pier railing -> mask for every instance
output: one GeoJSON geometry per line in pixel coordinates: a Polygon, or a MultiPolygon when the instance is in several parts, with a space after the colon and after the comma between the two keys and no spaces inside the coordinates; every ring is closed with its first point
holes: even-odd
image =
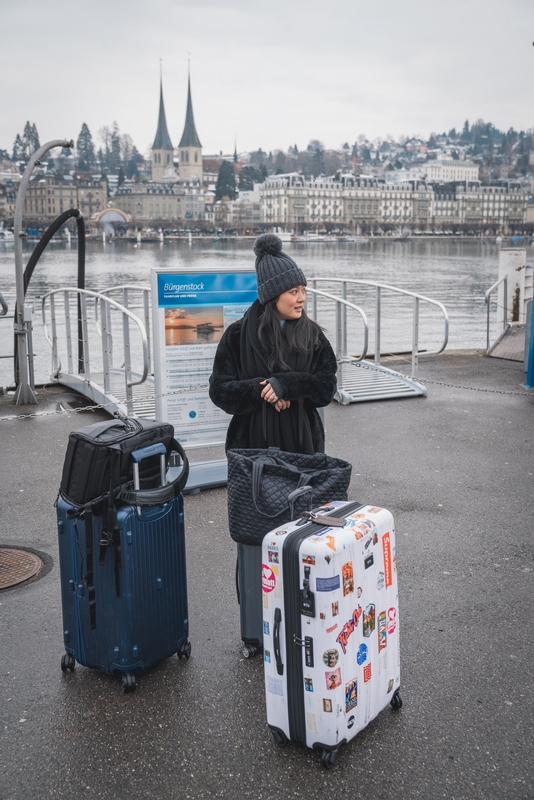
{"type": "Polygon", "coordinates": [[[44,333],[52,349],[52,376],[67,385],[85,384],[84,394],[95,399],[112,396],[115,392],[112,379],[119,376],[124,384],[125,401],[129,414],[133,408],[133,387],[146,381],[149,371],[149,347],[146,329],[142,320],[127,308],[103,293],[70,287],[64,287],[52,291],[42,297],[42,317],[44,333]],[[140,340],[140,347],[134,349],[142,354],[140,369],[134,370],[132,362],[131,324],[140,340]],[[121,366],[114,366],[114,342],[122,342],[121,366]],[[98,323],[97,337],[91,335],[91,304],[98,323]],[[117,331],[116,315],[117,311],[120,318],[120,329],[117,331]],[[96,345],[100,339],[100,348],[96,345]],[[74,344],[78,345],[76,353],[74,344]]]}
{"type": "MultiPolygon", "coordinates": [[[[412,378],[417,376],[419,357],[421,353],[419,337],[420,317],[420,307],[422,302],[438,308],[443,318],[444,331],[441,346],[436,350],[425,350],[424,355],[436,355],[442,352],[447,347],[449,332],[449,318],[445,306],[440,302],[427,297],[421,294],[379,282],[357,279],[322,277],[315,277],[310,280],[308,288],[313,294],[312,311],[313,318],[317,317],[316,291],[318,282],[330,284],[341,284],[341,301],[346,301],[348,285],[351,285],[374,288],[375,294],[374,361],[379,366],[381,354],[382,304],[382,292],[388,292],[412,298],[412,341],[411,346],[412,368],[412,378]]],[[[339,335],[342,341],[341,348],[345,353],[347,349],[347,334],[348,330],[346,312],[347,305],[344,305],[340,323],[341,331],[339,335]]]]}
{"type": "Polygon", "coordinates": [[[485,303],[487,307],[486,340],[486,350],[489,351],[504,335],[510,326],[508,322],[508,275],[504,275],[489,288],[485,293],[485,303]],[[502,283],[504,289],[503,300],[503,307],[502,328],[490,348],[490,314],[491,296],[493,293],[502,283]]]}
{"type": "MultiPolygon", "coordinates": [[[[142,284],[125,284],[102,290],[97,294],[101,296],[110,297],[114,295],[116,300],[124,308],[135,312],[137,316],[143,320],[147,339],[148,361],[148,374],[152,374],[152,355],[150,306],[151,286],[142,284]]],[[[112,307],[108,304],[102,303],[98,297],[95,301],[95,319],[98,332],[102,335],[102,323],[101,319],[102,313],[107,313],[109,318],[112,307]]],[[[129,340],[129,322],[126,315],[123,319],[123,339],[129,340]]],[[[107,327],[110,329],[110,322],[107,327]]]]}
{"type": "Polygon", "coordinates": [[[317,297],[323,297],[335,303],[335,321],[336,343],[335,351],[337,359],[350,359],[356,363],[362,361],[367,354],[369,337],[369,326],[367,317],[364,311],[358,306],[345,298],[342,298],[315,288],[308,286],[307,291],[312,294],[312,306],[311,315],[314,320],[317,320],[317,297]],[[347,311],[350,309],[356,312],[360,315],[363,326],[363,340],[361,352],[359,356],[350,356],[347,351],[347,311]]]}

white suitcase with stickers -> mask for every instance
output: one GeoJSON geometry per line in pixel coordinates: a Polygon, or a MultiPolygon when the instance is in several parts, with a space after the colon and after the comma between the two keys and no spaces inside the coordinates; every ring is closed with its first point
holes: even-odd
{"type": "Polygon", "coordinates": [[[349,741],[387,706],[401,708],[398,601],[395,536],[393,516],[385,509],[353,502],[334,502],[308,513],[308,518],[293,522],[274,530],[264,538],[262,548],[262,584],[264,659],[267,717],[275,742],[283,747],[289,740],[322,751],[322,765],[328,769],[334,765],[339,747],[349,741]]]}

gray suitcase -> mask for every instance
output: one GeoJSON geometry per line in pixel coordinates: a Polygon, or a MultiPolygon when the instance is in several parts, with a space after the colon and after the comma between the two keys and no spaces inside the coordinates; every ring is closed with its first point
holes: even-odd
{"type": "Polygon", "coordinates": [[[236,579],[238,599],[240,606],[240,614],[241,636],[243,643],[242,653],[245,658],[253,657],[263,646],[263,618],[261,578],[262,552],[261,546],[256,546],[239,543],[237,560],[236,579]]]}

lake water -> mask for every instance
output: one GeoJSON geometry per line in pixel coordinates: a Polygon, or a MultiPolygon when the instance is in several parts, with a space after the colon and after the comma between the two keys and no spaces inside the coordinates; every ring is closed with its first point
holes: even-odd
{"type": "MultiPolygon", "coordinates": [[[[355,278],[378,281],[421,293],[446,305],[450,320],[449,349],[484,348],[486,339],[486,313],[484,293],[498,278],[498,244],[486,240],[424,239],[412,238],[404,241],[381,239],[352,243],[287,243],[284,248],[297,262],[309,279],[314,276],[355,278]]],[[[190,244],[186,241],[144,244],[87,242],[86,288],[98,290],[125,283],[149,283],[151,268],[167,268],[193,272],[199,267],[213,269],[236,266],[254,266],[253,240],[221,241],[194,241],[190,244]]],[[[27,295],[31,302],[55,288],[77,285],[77,244],[54,243],[49,245],[36,268],[27,295]]],[[[410,350],[412,323],[412,300],[385,293],[382,302],[382,352],[410,350]]],[[[16,296],[13,245],[0,245],[0,289],[12,312],[16,296]]],[[[421,305],[420,348],[430,350],[438,347],[442,337],[443,323],[440,313],[421,305]]],[[[50,350],[42,332],[38,302],[34,338],[37,383],[48,380],[50,369],[50,350]]],[[[370,350],[373,351],[374,293],[359,287],[350,288],[348,298],[362,307],[367,314],[371,325],[370,350]]],[[[12,322],[0,319],[0,356],[12,353],[12,322]]],[[[359,318],[350,318],[349,352],[361,352],[362,328],[359,318]]],[[[320,320],[333,340],[333,307],[320,304],[320,320]]],[[[12,383],[12,360],[2,359],[0,363],[0,386],[12,383]]],[[[25,242],[24,257],[26,263],[34,245],[25,242]]],[[[334,284],[318,287],[336,293],[334,284]]]]}

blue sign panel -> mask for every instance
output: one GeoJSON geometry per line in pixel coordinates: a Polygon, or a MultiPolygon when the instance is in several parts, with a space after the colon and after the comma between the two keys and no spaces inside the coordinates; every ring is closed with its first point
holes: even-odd
{"type": "Polygon", "coordinates": [[[193,274],[171,274],[159,273],[157,277],[158,281],[158,307],[163,308],[175,308],[177,303],[181,306],[201,305],[212,306],[222,306],[240,304],[250,305],[257,297],[256,273],[232,273],[193,274]]]}

